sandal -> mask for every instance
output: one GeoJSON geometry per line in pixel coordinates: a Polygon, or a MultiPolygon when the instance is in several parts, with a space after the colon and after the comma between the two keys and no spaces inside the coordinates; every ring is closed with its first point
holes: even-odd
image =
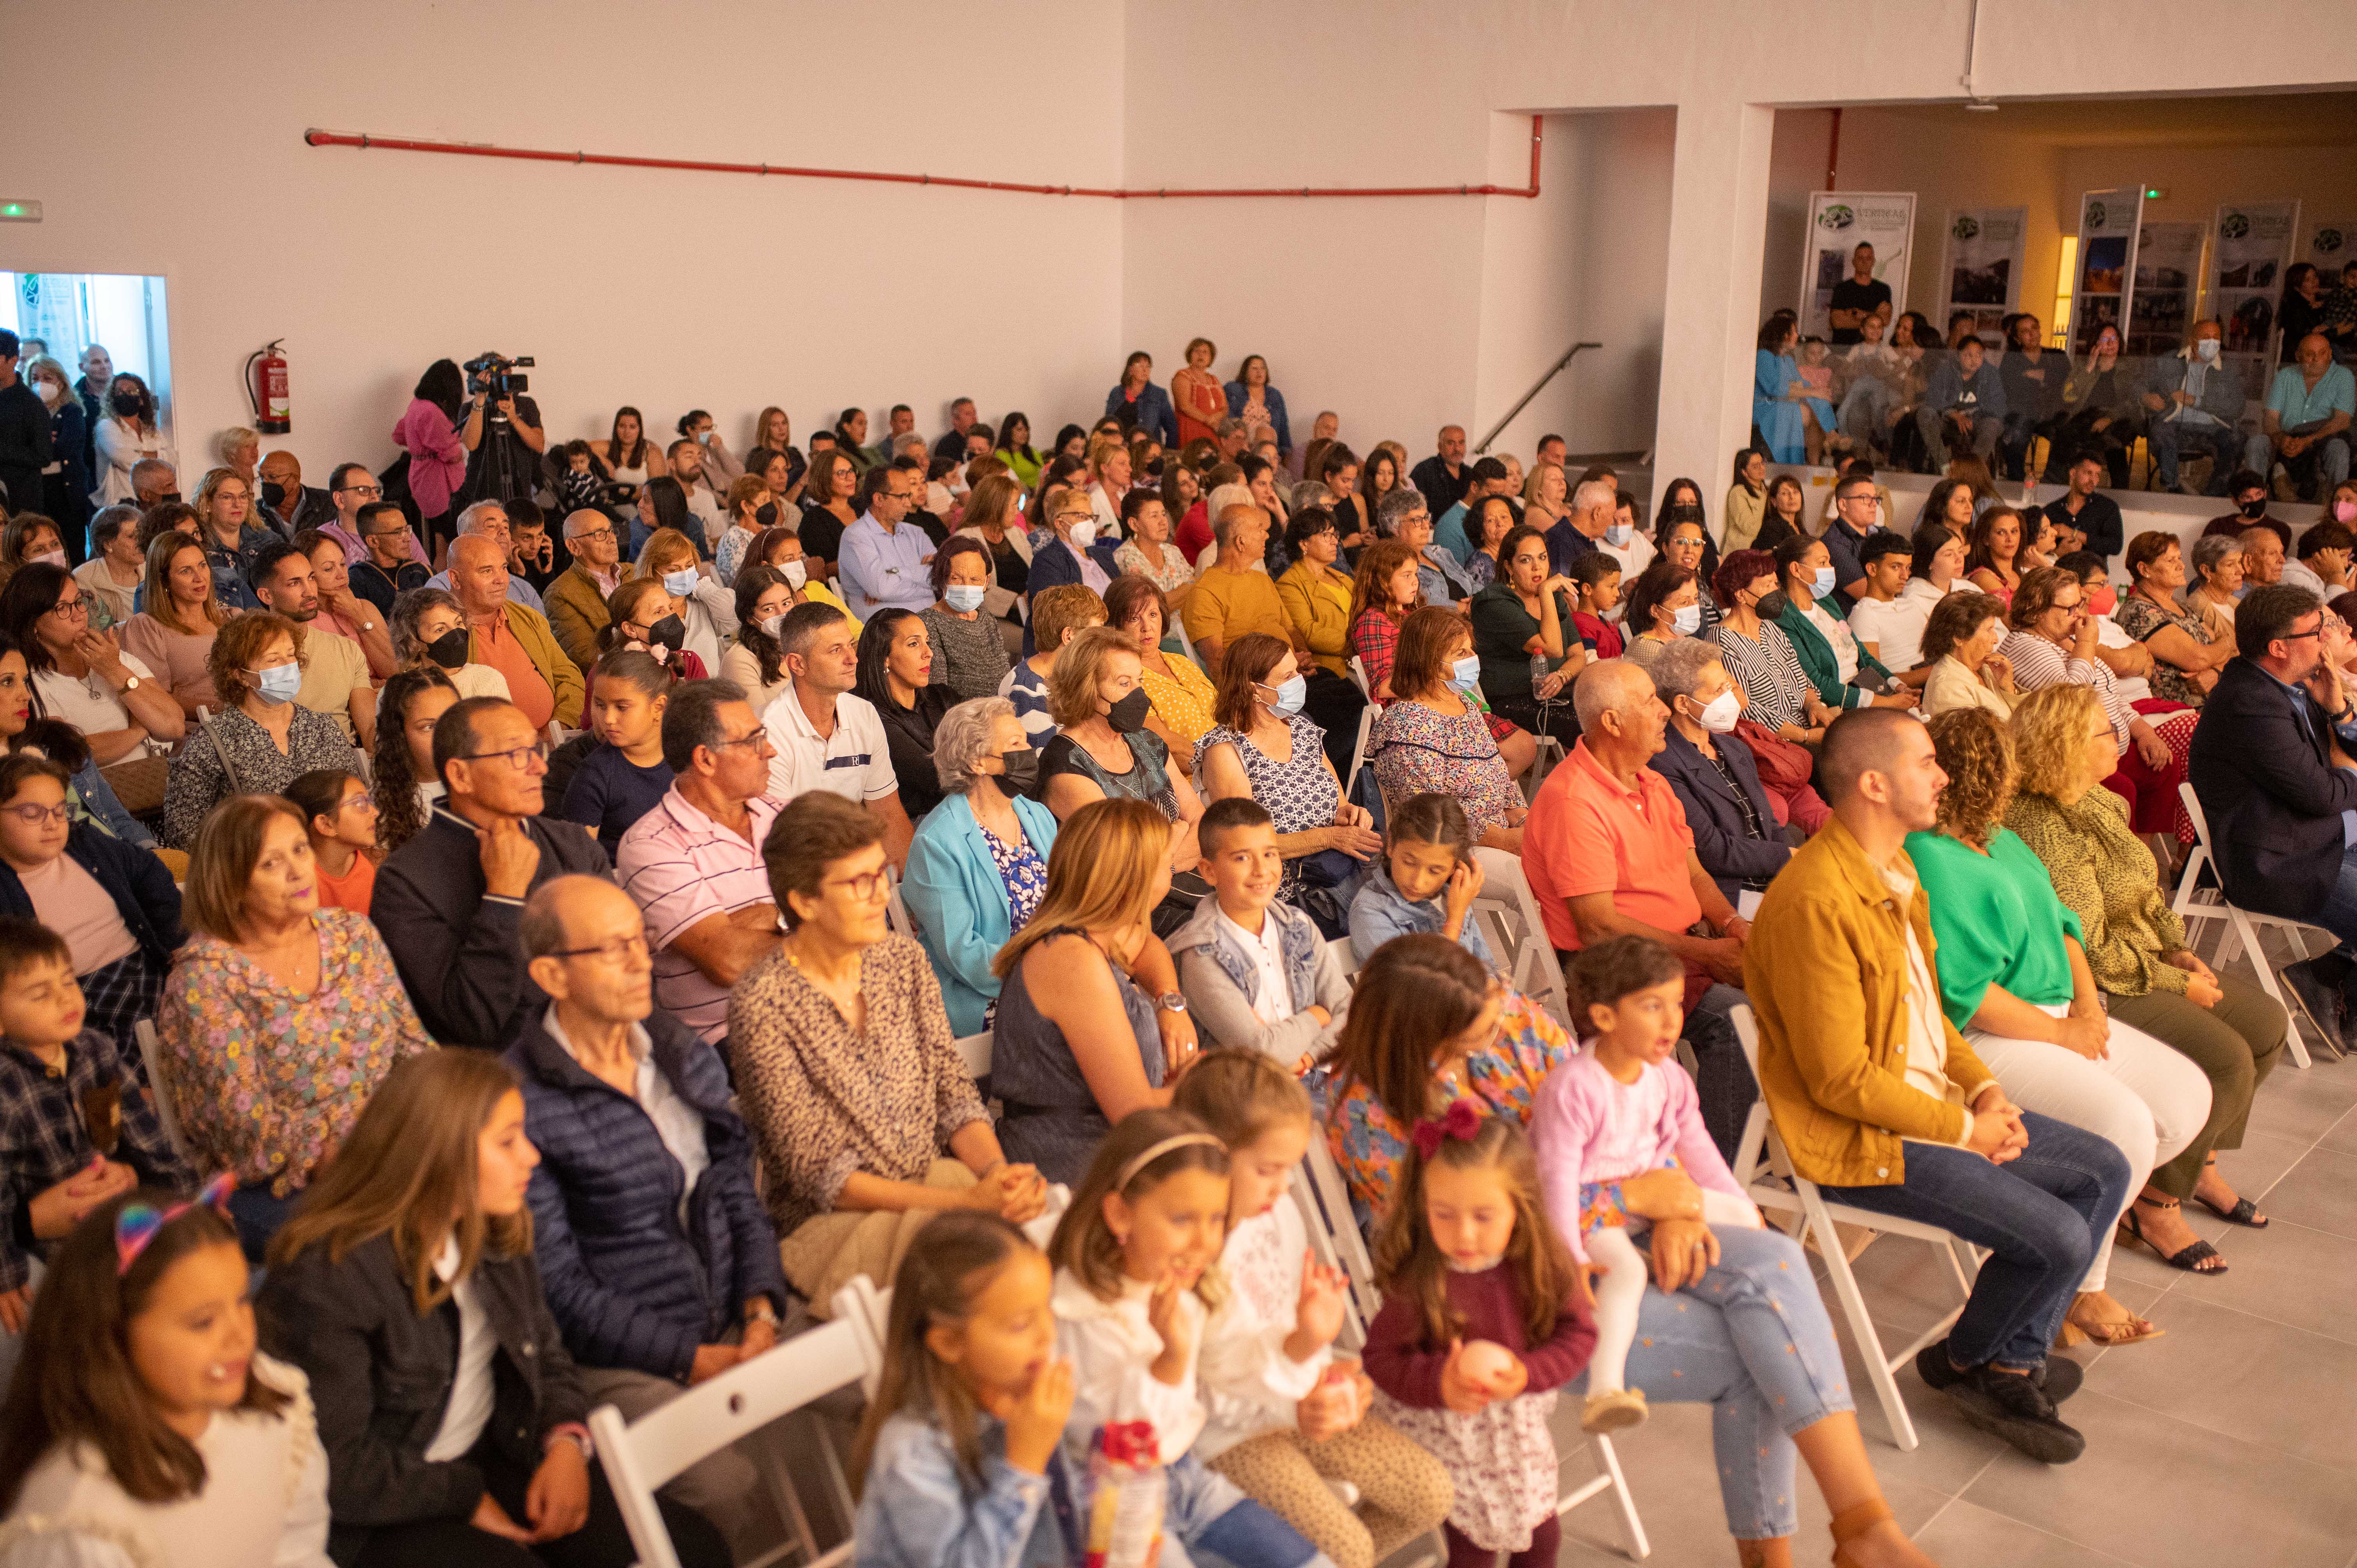
{"type": "MultiPolygon", "coordinates": [[[[2199,1240],[2173,1254],[2161,1251],[2160,1248],[2145,1236],[2132,1203],[2120,1218],[2117,1230],[2128,1240],[2151,1251],[2167,1264],[2184,1271],[2203,1274],[2220,1274],[2228,1271],[2222,1261],[2212,1270],[2199,1267],[2203,1262],[2220,1256],[2214,1247],[2206,1240],[2199,1240]]],[[[2153,1207],[2166,1209],[2182,1208],[2175,1199],[2153,1207]]],[[[2136,1202],[2151,1201],[2138,1198],[2136,1202]]]]}
{"type": "MultiPolygon", "coordinates": [[[[2198,1191],[2192,1195],[2195,1201],[2222,1220],[2249,1229],[2266,1229],[2271,1222],[2270,1219],[2259,1215],[2253,1201],[2246,1197],[2239,1197],[2231,1208],[2222,1208],[2200,1195],[2198,1191]]],[[[2213,1154],[2204,1164],[2204,1172],[2214,1171],[2218,1165],[2213,1154]]]]}
{"type": "Polygon", "coordinates": [[[2083,1320],[2067,1315],[2057,1338],[2058,1348],[2068,1348],[2076,1343],[2090,1341],[2104,1348],[2120,1348],[2163,1337],[2168,1331],[2136,1315],[2128,1312],[2123,1319],[2109,1322],[2083,1320]]]}

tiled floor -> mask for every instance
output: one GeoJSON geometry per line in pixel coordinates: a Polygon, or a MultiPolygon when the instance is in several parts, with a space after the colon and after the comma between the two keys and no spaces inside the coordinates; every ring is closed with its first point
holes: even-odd
{"type": "MultiPolygon", "coordinates": [[[[2119,1250],[2111,1273],[2114,1294],[2168,1330],[2166,1337],[2116,1351],[2073,1350],[2088,1376],[2065,1414],[2088,1438],[2085,1455],[2068,1466],[2044,1467],[1965,1425],[1908,1369],[1898,1379],[1922,1442],[1912,1453],[1896,1449],[1844,1329],[1870,1452],[1895,1512],[1919,1542],[1947,1568],[1994,1563],[2026,1568],[2357,1568],[2357,1057],[2340,1064],[2321,1058],[2305,1072],[2287,1059],[2258,1096],[2245,1148],[2221,1156],[2229,1179],[2275,1219],[2264,1232],[2235,1228],[2189,1207],[2193,1224],[2230,1262],[2228,1274],[2201,1278],[2167,1268],[2147,1251],[2119,1250]]],[[[1658,1563],[1677,1565],[1734,1563],[1715,1487],[1707,1407],[1665,1405],[1616,1445],[1658,1563]]],[[[1900,1346],[1935,1320],[1951,1300],[1928,1247],[1884,1238],[1860,1257],[1856,1268],[1882,1337],[1900,1346]]],[[[1580,1568],[1627,1561],[1611,1502],[1601,1496],[1566,1517],[1561,1564],[1580,1568]]],[[[1797,1563],[1827,1560],[1826,1510],[1802,1470],[1797,1563]]],[[[1594,1473],[1574,1420],[1558,1420],[1567,1479],[1594,1473]]]]}

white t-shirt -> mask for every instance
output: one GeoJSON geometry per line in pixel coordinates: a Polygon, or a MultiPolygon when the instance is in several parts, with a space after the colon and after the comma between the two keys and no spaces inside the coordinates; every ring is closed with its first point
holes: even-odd
{"type": "MultiPolygon", "coordinates": [[[[67,721],[86,736],[126,729],[135,722],[120,698],[103,678],[94,671],[79,680],[52,668],[34,673],[35,687],[46,714],[67,721]]],[[[126,652],[119,654],[124,669],[144,682],[155,682],[153,671],[136,657],[126,652]]],[[[141,756],[161,756],[166,749],[151,737],[141,756]]]]}
{"type": "MultiPolygon", "coordinates": [[[[497,1387],[491,1363],[499,1347],[471,1275],[455,1287],[453,1297],[460,1319],[460,1337],[455,1379],[441,1425],[424,1455],[427,1463],[449,1463],[462,1458],[474,1449],[493,1412],[497,1387]]],[[[447,1283],[457,1272],[461,1251],[454,1232],[434,1264],[436,1274],[447,1283]]]]}
{"type": "Polygon", "coordinates": [[[1878,660],[1894,673],[1910,670],[1921,662],[1921,636],[1936,599],[1922,596],[1910,596],[1903,595],[1887,603],[1868,598],[1860,599],[1852,608],[1847,624],[1859,641],[1876,645],[1878,660]]]}
{"type": "Polygon", "coordinates": [[[890,763],[888,738],[877,710],[867,701],[847,693],[837,696],[834,733],[822,740],[799,703],[791,682],[762,714],[764,725],[776,754],[770,765],[770,794],[781,804],[812,789],[825,789],[857,803],[898,795],[898,782],[890,763]]]}
{"type": "Polygon", "coordinates": [[[1836,659],[1838,678],[1846,684],[1854,682],[1858,669],[1857,640],[1847,626],[1835,618],[1819,603],[1807,606],[1803,612],[1819,632],[1824,636],[1836,659]]]}
{"type": "Polygon", "coordinates": [[[1289,1019],[1296,1012],[1285,975],[1277,922],[1264,914],[1261,931],[1256,935],[1232,919],[1223,909],[1217,911],[1217,919],[1247,955],[1252,956],[1257,970],[1257,985],[1251,1004],[1255,1015],[1263,1025],[1273,1025],[1289,1019]]]}
{"type": "Polygon", "coordinates": [[[1614,546],[1608,538],[1598,538],[1595,542],[1598,549],[1620,564],[1624,593],[1653,561],[1657,553],[1654,545],[1641,534],[1633,532],[1626,545],[1614,546]]]}

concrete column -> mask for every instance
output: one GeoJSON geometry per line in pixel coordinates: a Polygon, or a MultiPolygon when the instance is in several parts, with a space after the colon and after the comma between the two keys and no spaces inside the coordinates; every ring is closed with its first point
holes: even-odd
{"type": "Polygon", "coordinates": [[[1765,107],[1707,98],[1680,103],[1675,140],[1654,469],[1657,486],[1683,474],[1701,483],[1715,525],[1733,453],[1748,442],[1774,111],[1765,107]]]}

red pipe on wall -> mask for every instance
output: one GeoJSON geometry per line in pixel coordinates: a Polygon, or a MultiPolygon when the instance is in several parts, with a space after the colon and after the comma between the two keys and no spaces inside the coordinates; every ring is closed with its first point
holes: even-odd
{"type": "Polygon", "coordinates": [[[394,138],[310,129],[304,134],[307,145],[316,147],[339,146],[624,167],[942,186],[1003,192],[1114,199],[1244,198],[1383,198],[1451,196],[1501,196],[1534,199],[1539,195],[1543,119],[1533,115],[1529,187],[1516,188],[1491,184],[1394,188],[1087,188],[888,172],[623,156],[499,146],[488,144],[394,138]]]}

